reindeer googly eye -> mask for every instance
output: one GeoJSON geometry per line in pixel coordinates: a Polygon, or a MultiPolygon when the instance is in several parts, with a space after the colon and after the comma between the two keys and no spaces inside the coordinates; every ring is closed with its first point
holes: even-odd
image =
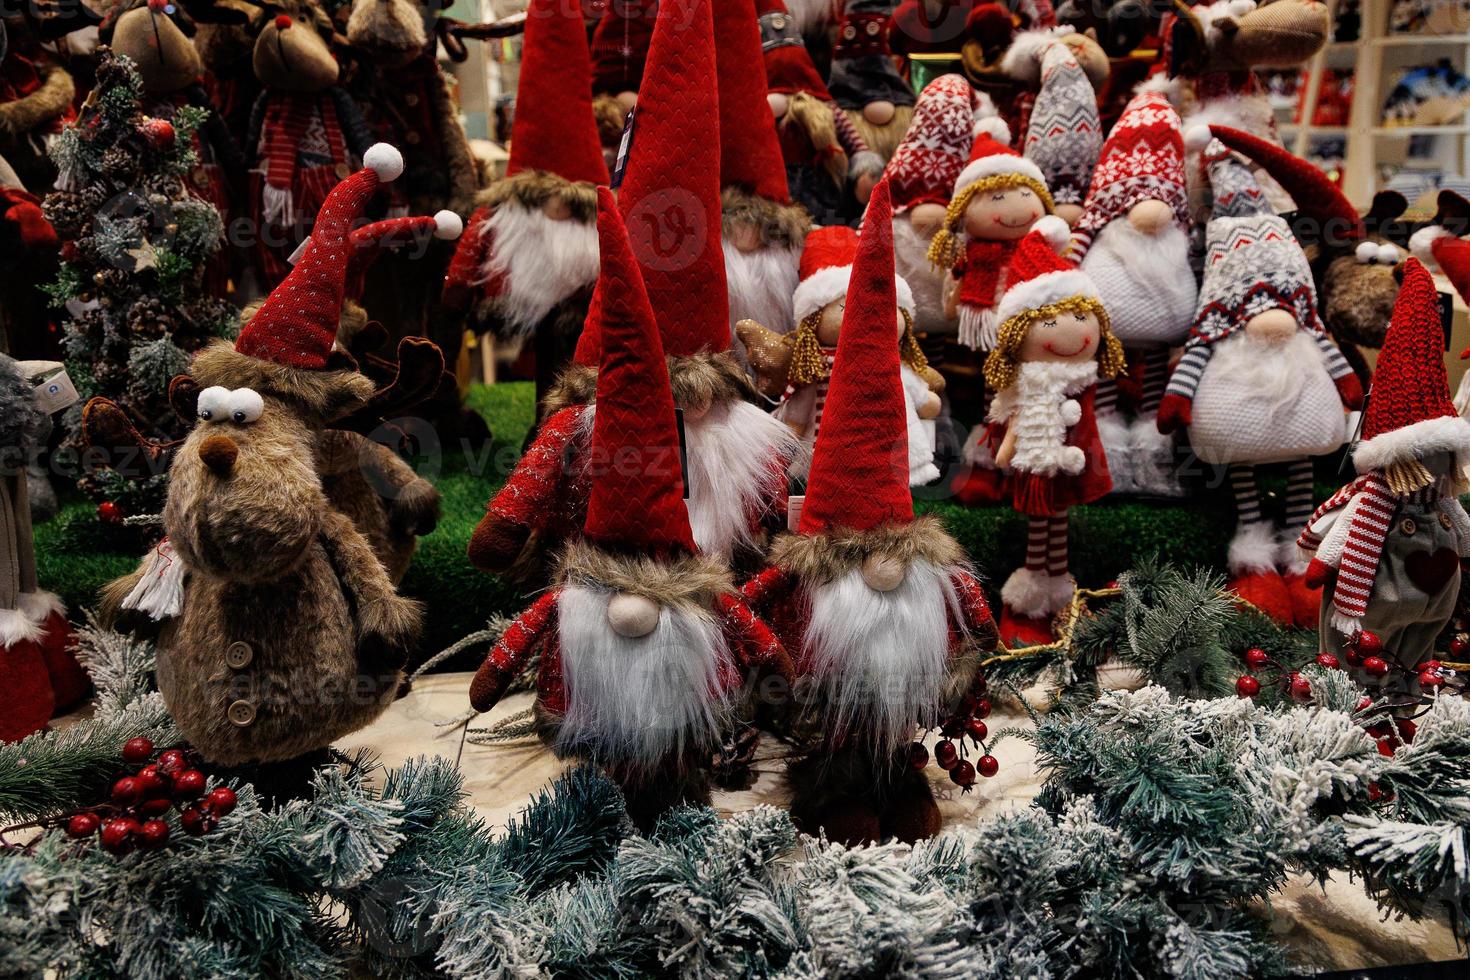
{"type": "Polygon", "coordinates": [[[1360,264],[1373,264],[1376,260],[1378,253],[1378,247],[1377,243],[1370,241],[1362,241],[1356,246],[1354,254],[1356,261],[1360,264]]]}
{"type": "Polygon", "coordinates": [[[200,392],[197,401],[197,417],[203,422],[215,422],[224,421],[229,415],[229,399],[232,392],[221,386],[212,386],[200,392]]]}
{"type": "Polygon", "coordinates": [[[1392,244],[1384,243],[1377,248],[1376,260],[1379,265],[1392,266],[1397,265],[1401,258],[1401,255],[1397,247],[1392,244]]]}
{"type": "Polygon", "coordinates": [[[261,417],[264,406],[262,396],[252,389],[242,388],[229,393],[227,405],[229,420],[238,424],[247,424],[252,423],[261,417]]]}

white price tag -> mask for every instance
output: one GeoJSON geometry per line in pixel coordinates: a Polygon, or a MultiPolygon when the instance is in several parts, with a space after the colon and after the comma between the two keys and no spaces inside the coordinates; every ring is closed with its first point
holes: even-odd
{"type": "Polygon", "coordinates": [[[792,495],[788,497],[787,512],[787,529],[792,532],[797,531],[805,499],[804,495],[792,495]]]}
{"type": "Polygon", "coordinates": [[[35,399],[37,406],[43,413],[50,415],[65,409],[78,401],[80,397],[64,367],[57,373],[38,383],[35,389],[35,399]]]}

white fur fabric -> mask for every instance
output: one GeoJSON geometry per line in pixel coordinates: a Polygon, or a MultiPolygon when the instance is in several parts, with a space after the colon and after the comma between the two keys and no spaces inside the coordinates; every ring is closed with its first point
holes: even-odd
{"type": "Polygon", "coordinates": [[[1052,576],[1043,571],[1021,568],[1012,573],[1002,588],[1001,597],[1005,606],[1014,612],[1029,618],[1049,617],[1065,608],[1070,602],[1075,592],[1075,580],[1069,575],[1052,576]]]}
{"type": "Polygon", "coordinates": [[[1127,346],[1146,345],[1175,346],[1185,341],[1194,317],[1198,290],[1188,257],[1189,242],[1187,232],[1172,221],[1155,236],[1140,232],[1124,217],[1108,223],[1098,232],[1080,266],[1092,280],[1108,313],[1113,333],[1127,346]]]}
{"type": "Polygon", "coordinates": [[[1094,360],[1081,363],[1034,362],[1021,364],[1015,384],[995,396],[990,413],[991,421],[1008,423],[1016,431],[1015,450],[1011,465],[1017,471],[1046,476],[1081,473],[1086,464],[1085,452],[1079,447],[1066,445],[1067,430],[1081,419],[1081,407],[1075,397],[1097,381],[1097,365],[1094,360]]]}
{"type": "Polygon", "coordinates": [[[945,270],[936,268],[926,256],[933,237],[922,235],[914,227],[908,214],[894,216],[893,222],[895,267],[897,274],[907,282],[913,294],[915,331],[953,336],[957,329],[957,321],[945,315],[943,297],[945,270]]]}
{"type": "Polygon", "coordinates": [[[36,639],[41,635],[40,623],[30,617],[20,608],[0,610],[0,649],[7,648],[15,644],[36,639]]]}
{"type": "Polygon", "coordinates": [[[866,584],[858,567],[835,580],[809,590],[809,619],[804,639],[810,671],[820,690],[830,731],[856,730],[883,750],[894,749],[911,738],[916,722],[922,729],[935,725],[950,649],[949,623],[964,622],[949,571],[920,558],[910,565],[902,583],[890,592],[877,592],[866,584]]]}
{"type": "Polygon", "coordinates": [[[1278,552],[1274,528],[1267,522],[1255,522],[1238,526],[1229,546],[1227,560],[1229,571],[1236,575],[1242,575],[1275,571],[1278,552]]]}
{"type": "Polygon", "coordinates": [[[919,417],[916,405],[926,402],[931,392],[926,382],[906,364],[901,364],[901,376],[904,392],[910,478],[910,486],[922,486],[940,477],[940,472],[934,461],[936,446],[936,422],[932,419],[926,420],[919,417]]]}
{"type": "MultiPolygon", "coordinates": [[[[1150,414],[1135,418],[1129,429],[1129,444],[1127,464],[1135,492],[1153,495],[1175,497],[1184,496],[1184,490],[1179,481],[1174,458],[1174,437],[1158,432],[1156,415],[1150,414]]],[[[1109,449],[1109,465],[1111,473],[1114,457],[1109,449]]]]}
{"type": "Polygon", "coordinates": [[[728,289],[731,336],[737,350],[741,347],[735,339],[734,327],[739,320],[750,319],[779,333],[787,333],[794,325],[792,297],[799,283],[800,246],[782,249],[770,247],[744,252],[722,239],[728,289]]]}
{"type": "Polygon", "coordinates": [[[1326,369],[1323,352],[1311,335],[1300,330],[1289,340],[1275,346],[1260,343],[1242,331],[1215,343],[1216,348],[1201,378],[1193,405],[1193,421],[1189,429],[1190,446],[1202,461],[1213,464],[1278,462],[1308,456],[1324,455],[1338,449],[1346,439],[1345,413],[1335,386],[1326,369]]]}
{"type": "Polygon", "coordinates": [[[504,287],[496,299],[497,310],[514,336],[531,332],[559,302],[596,282],[600,267],[598,234],[595,223],[585,224],[576,220],[552,220],[539,210],[530,209],[513,199],[501,202],[481,228],[468,233],[492,235],[490,250],[476,280],[479,285],[503,275],[504,287]]]}
{"type": "Polygon", "coordinates": [[[626,638],[611,630],[607,607],[615,591],[569,584],[558,597],[559,637],[568,708],[556,740],[559,749],[586,756],[602,765],[611,763],[650,768],[685,750],[717,743],[726,705],[719,674],[733,663],[722,631],[713,615],[683,607],[663,606],[655,631],[643,637],[626,638]]]}
{"type": "Polygon", "coordinates": [[[1302,528],[1286,527],[1278,532],[1275,551],[1275,566],[1282,574],[1297,575],[1306,572],[1307,562],[1302,559],[1296,541],[1302,528]]]}
{"type": "Polygon", "coordinates": [[[1130,431],[1126,422],[1117,411],[1098,412],[1096,419],[1099,437],[1103,445],[1113,486],[1112,493],[1133,493],[1137,488],[1133,479],[1134,461],[1132,454],[1130,431]]]}
{"type": "Polygon", "coordinates": [[[759,408],[740,400],[715,405],[699,420],[685,416],[690,498],[687,507],[695,541],[702,552],[730,559],[739,548],[757,545],[752,519],[764,516],[784,487],[788,465],[803,451],[800,441],[790,428],[759,408]]]}

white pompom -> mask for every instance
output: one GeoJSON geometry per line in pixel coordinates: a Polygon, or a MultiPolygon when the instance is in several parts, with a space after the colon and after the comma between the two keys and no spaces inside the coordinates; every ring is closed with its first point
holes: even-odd
{"type": "Polygon", "coordinates": [[[442,210],[435,214],[434,219],[436,227],[434,234],[436,238],[450,240],[457,239],[463,233],[463,222],[459,215],[452,211],[442,210]]]}
{"type": "Polygon", "coordinates": [[[401,175],[404,169],[403,157],[399,150],[387,143],[376,143],[368,148],[363,157],[364,166],[374,171],[380,181],[391,182],[401,175]]]}
{"type": "Polygon", "coordinates": [[[1401,257],[1399,249],[1391,243],[1384,243],[1379,245],[1376,251],[1376,259],[1378,264],[1391,266],[1397,264],[1401,257]]]}
{"type": "Polygon", "coordinates": [[[983,133],[1004,144],[1009,145],[1011,141],[1011,131],[1005,120],[997,115],[976,119],[973,127],[975,137],[983,133]]]}
{"type": "Polygon", "coordinates": [[[1257,5],[1255,0],[1231,0],[1227,8],[1230,14],[1237,18],[1242,17],[1256,9],[1257,5]]]}
{"type": "Polygon", "coordinates": [[[1378,249],[1377,243],[1370,241],[1361,241],[1355,249],[1355,258],[1358,263],[1363,264],[1371,264],[1376,260],[1378,249]]]}
{"type": "Polygon", "coordinates": [[[1434,265],[1434,260],[1431,247],[1434,241],[1442,237],[1447,237],[1450,233],[1445,227],[1437,225],[1431,225],[1418,229],[1410,238],[1408,244],[1410,252],[1428,265],[1434,265]]]}
{"type": "Polygon", "coordinates": [[[1069,426],[1074,425],[1080,420],[1082,415],[1080,403],[1075,399],[1066,399],[1061,403],[1060,410],[1060,418],[1063,423],[1069,426]]]}
{"type": "Polygon", "coordinates": [[[1033,226],[1032,230],[1040,233],[1059,253],[1071,240],[1071,230],[1065,220],[1055,215],[1046,215],[1039,219],[1033,226]]]}
{"type": "Polygon", "coordinates": [[[1214,137],[1210,126],[1201,124],[1188,127],[1184,134],[1184,142],[1186,149],[1193,151],[1203,151],[1214,137]]]}

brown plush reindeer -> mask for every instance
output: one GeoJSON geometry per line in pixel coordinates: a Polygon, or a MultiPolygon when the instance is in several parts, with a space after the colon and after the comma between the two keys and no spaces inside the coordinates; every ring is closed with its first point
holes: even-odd
{"type": "MultiPolygon", "coordinates": [[[[168,537],[138,572],[107,587],[113,605],[178,613],[162,630],[158,644],[158,685],[182,733],[208,760],[226,766],[286,762],[320,750],[379,716],[402,684],[402,667],[420,632],[420,606],[398,595],[384,563],[354,519],[328,500],[319,466],[321,436],[332,425],[361,429],[389,400],[350,359],[332,351],[341,311],[344,275],[353,250],[351,225],[381,182],[398,176],[403,166],[397,150],[381,144],[368,150],[368,167],[342,181],[328,196],[300,262],[257,311],[233,347],[222,341],[197,354],[187,380],[177,379],[171,388],[177,408],[192,403],[199,424],[173,452],[164,522],[168,537]]],[[[407,387],[436,388],[442,367],[437,371],[407,371],[402,381],[429,376],[433,381],[407,387]]],[[[421,364],[425,353],[406,341],[400,363],[421,364]]],[[[87,412],[107,432],[106,409],[94,403],[87,412]]]]}

